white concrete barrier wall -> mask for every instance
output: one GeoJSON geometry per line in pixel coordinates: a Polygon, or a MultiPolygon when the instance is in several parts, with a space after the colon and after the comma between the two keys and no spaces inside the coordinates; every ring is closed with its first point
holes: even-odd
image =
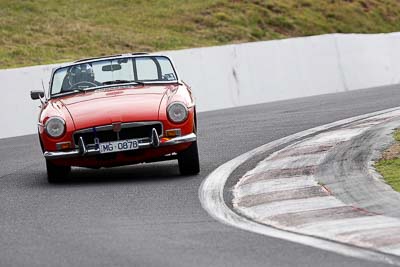
{"type": "MultiPolygon", "coordinates": [[[[164,52],[173,58],[182,79],[192,86],[197,101],[198,111],[205,111],[307,96],[373,87],[400,83],[400,32],[389,34],[335,34],[280,40],[201,48],[164,52]]],[[[30,134],[35,133],[39,102],[30,101],[29,91],[42,88],[42,78],[46,87],[49,81],[51,70],[56,64],[15,69],[0,70],[0,79],[3,95],[0,99],[0,108],[3,125],[0,138],[30,134]]]]}

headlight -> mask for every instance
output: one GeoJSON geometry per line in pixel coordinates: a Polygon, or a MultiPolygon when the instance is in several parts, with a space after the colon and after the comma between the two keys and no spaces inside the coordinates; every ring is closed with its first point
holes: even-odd
{"type": "Polygon", "coordinates": [[[47,133],[50,137],[57,138],[63,135],[65,131],[65,122],[62,118],[58,117],[52,117],[48,119],[45,125],[45,129],[47,133]]]}
{"type": "Polygon", "coordinates": [[[167,113],[170,120],[175,123],[180,123],[186,120],[188,116],[188,111],[186,106],[182,103],[178,102],[174,102],[169,105],[167,109],[167,113]]]}

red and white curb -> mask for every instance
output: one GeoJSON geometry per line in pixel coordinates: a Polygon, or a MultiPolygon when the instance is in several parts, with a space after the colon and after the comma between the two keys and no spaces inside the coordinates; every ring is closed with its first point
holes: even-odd
{"type": "Polygon", "coordinates": [[[395,108],[343,120],[301,132],[275,141],[248,152],[220,166],[204,180],[199,190],[199,195],[203,208],[216,219],[227,224],[247,230],[270,236],[284,239],[331,251],[338,253],[370,260],[381,261],[400,265],[400,261],[397,257],[400,253],[400,219],[379,215],[343,202],[332,194],[328,188],[319,182],[314,175],[316,169],[332,148],[361,134],[376,125],[384,123],[400,116],[400,108],[395,108]],[[245,162],[253,157],[267,152],[287,143],[286,147],[270,155],[253,169],[247,172],[233,188],[233,211],[226,205],[223,195],[225,184],[232,172],[245,162]]]}

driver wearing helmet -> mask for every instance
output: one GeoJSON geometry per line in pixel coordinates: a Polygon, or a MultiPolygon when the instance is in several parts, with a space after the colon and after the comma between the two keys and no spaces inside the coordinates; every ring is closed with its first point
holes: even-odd
{"type": "Polygon", "coordinates": [[[85,64],[75,65],[69,68],[65,77],[63,81],[62,90],[63,91],[68,91],[78,89],[83,89],[98,86],[102,84],[96,81],[95,82],[95,77],[93,69],[91,65],[86,63],[85,64]]]}

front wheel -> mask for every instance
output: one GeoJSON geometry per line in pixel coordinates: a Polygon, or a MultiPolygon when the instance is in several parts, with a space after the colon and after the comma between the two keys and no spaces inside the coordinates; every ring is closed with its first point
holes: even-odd
{"type": "Polygon", "coordinates": [[[46,161],[47,174],[48,182],[51,183],[60,183],[65,181],[71,171],[71,167],[69,166],[59,166],[52,163],[51,161],[47,160],[46,161]]]}
{"type": "Polygon", "coordinates": [[[179,153],[178,154],[178,160],[179,168],[181,175],[194,175],[199,173],[200,171],[200,167],[198,151],[197,143],[195,140],[190,146],[190,147],[183,151],[179,153]]]}

